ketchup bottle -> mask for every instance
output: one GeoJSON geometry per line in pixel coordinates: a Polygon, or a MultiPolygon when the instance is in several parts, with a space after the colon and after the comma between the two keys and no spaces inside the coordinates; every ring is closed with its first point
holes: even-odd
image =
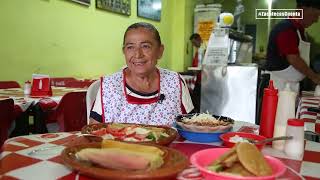
{"type": "Polygon", "coordinates": [[[273,136],[275,119],[277,110],[278,96],[278,90],[274,88],[272,79],[269,82],[269,87],[264,89],[264,93],[262,103],[262,108],[261,112],[260,125],[259,134],[266,137],[267,138],[272,138],[273,136]]]}

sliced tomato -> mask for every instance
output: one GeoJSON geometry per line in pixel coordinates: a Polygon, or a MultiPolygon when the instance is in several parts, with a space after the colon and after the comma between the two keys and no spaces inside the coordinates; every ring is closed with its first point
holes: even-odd
{"type": "Polygon", "coordinates": [[[126,136],[125,132],[121,131],[116,132],[118,131],[113,131],[115,132],[111,132],[109,133],[116,137],[125,137],[126,136]]]}
{"type": "Polygon", "coordinates": [[[136,134],[137,133],[133,131],[132,133],[126,135],[126,137],[134,137],[136,134]]]}
{"type": "Polygon", "coordinates": [[[91,134],[99,136],[103,136],[103,135],[107,134],[106,128],[102,128],[91,132],[91,134]]]}
{"type": "Polygon", "coordinates": [[[146,136],[149,134],[136,134],[132,137],[140,141],[142,141],[146,139],[146,136]]]}

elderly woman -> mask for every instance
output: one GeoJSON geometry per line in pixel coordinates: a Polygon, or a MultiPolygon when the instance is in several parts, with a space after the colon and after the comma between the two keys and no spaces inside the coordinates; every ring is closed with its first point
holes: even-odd
{"type": "Polygon", "coordinates": [[[194,109],[190,95],[185,83],[178,73],[156,67],[158,61],[162,56],[164,48],[157,30],[153,25],[141,22],[130,25],[127,29],[124,35],[123,46],[122,50],[126,60],[127,67],[121,71],[109,76],[102,77],[100,88],[90,115],[91,123],[101,122],[136,123],[154,125],[165,125],[172,126],[176,115],[183,113],[188,113],[194,109]]]}

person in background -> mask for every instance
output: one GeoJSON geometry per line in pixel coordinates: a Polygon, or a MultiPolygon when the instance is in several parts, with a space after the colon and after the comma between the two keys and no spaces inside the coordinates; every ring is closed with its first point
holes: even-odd
{"type": "Polygon", "coordinates": [[[192,43],[192,44],[195,48],[194,54],[192,62],[192,67],[197,67],[201,66],[202,59],[204,56],[204,48],[200,46],[202,46],[202,41],[203,43],[201,36],[197,33],[195,33],[191,35],[189,39],[192,43]]]}
{"type": "MultiPolygon", "coordinates": [[[[189,39],[192,43],[192,44],[195,48],[194,54],[192,62],[192,67],[201,67],[204,56],[205,50],[204,44],[201,37],[198,33],[195,33],[191,35],[189,39]]],[[[201,92],[201,72],[197,72],[197,78],[196,80],[194,89],[192,93],[192,99],[195,107],[195,111],[198,112],[200,112],[200,108],[201,92]]]]}
{"type": "Polygon", "coordinates": [[[297,4],[297,9],[303,9],[303,19],[287,19],[282,21],[276,25],[272,30],[269,36],[269,40],[268,44],[267,55],[266,70],[270,71],[271,77],[275,85],[278,89],[282,90],[288,85],[291,91],[299,92],[299,83],[303,78],[307,77],[317,84],[320,84],[320,75],[314,72],[309,66],[309,57],[310,43],[306,41],[305,34],[305,28],[307,28],[318,21],[320,13],[320,0],[296,0],[297,4]]]}
{"type": "Polygon", "coordinates": [[[178,73],[168,70],[160,68],[156,66],[164,51],[164,46],[161,42],[160,36],[158,30],[151,24],[143,22],[139,22],[129,26],[125,32],[123,40],[123,46],[122,50],[125,57],[127,67],[120,71],[109,76],[105,76],[101,78],[101,84],[94,104],[90,116],[90,123],[98,123],[96,122],[134,123],[154,125],[163,125],[172,126],[177,115],[191,112],[194,109],[188,89],[184,81],[178,73]]]}

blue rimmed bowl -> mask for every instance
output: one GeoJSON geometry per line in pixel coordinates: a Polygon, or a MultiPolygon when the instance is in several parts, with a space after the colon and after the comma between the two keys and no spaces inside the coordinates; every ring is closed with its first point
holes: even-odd
{"type": "Polygon", "coordinates": [[[213,142],[220,142],[221,140],[219,136],[223,134],[232,130],[233,126],[234,120],[230,118],[222,116],[219,116],[211,115],[217,119],[222,120],[220,121],[231,123],[227,125],[220,125],[215,127],[205,126],[194,125],[184,124],[182,120],[184,118],[191,118],[195,115],[199,115],[197,114],[183,114],[185,115],[180,115],[176,117],[176,121],[175,126],[177,130],[180,135],[181,136],[187,140],[194,142],[208,143],[213,142]]]}
{"type": "Polygon", "coordinates": [[[219,142],[221,141],[220,136],[221,135],[225,133],[230,131],[232,128],[227,129],[223,131],[211,132],[195,132],[188,130],[184,129],[180,126],[176,124],[175,126],[180,136],[181,136],[187,140],[190,141],[195,142],[206,143],[215,142],[219,142]]]}

